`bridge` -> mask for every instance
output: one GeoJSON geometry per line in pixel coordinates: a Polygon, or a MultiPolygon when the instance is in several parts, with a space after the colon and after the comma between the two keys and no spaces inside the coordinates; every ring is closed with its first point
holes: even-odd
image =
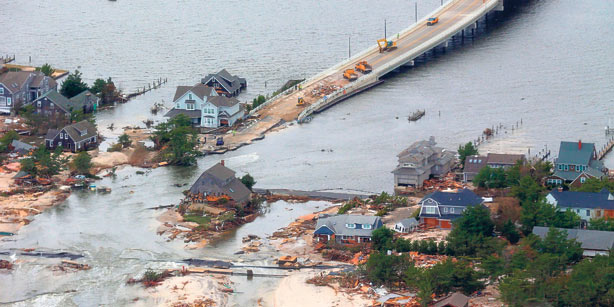
{"type": "Polygon", "coordinates": [[[474,31],[478,25],[478,20],[495,10],[499,11],[503,10],[503,0],[451,0],[408,28],[386,39],[396,42],[397,47],[395,50],[380,52],[379,46],[375,45],[326,70],[271,98],[261,105],[251,111],[250,115],[256,115],[261,118],[267,117],[287,121],[296,120],[300,123],[309,121],[313,113],[324,109],[340,101],[380,83],[380,78],[387,74],[404,66],[412,66],[416,58],[437,47],[447,47],[450,40],[454,37],[459,35],[464,36],[466,31],[474,31]],[[343,78],[343,72],[347,69],[353,69],[356,63],[365,60],[372,66],[372,72],[367,74],[358,73],[359,77],[354,82],[343,78]],[[430,26],[426,25],[429,17],[439,17],[439,22],[430,26]],[[304,98],[305,106],[297,106],[298,97],[304,98]]]}

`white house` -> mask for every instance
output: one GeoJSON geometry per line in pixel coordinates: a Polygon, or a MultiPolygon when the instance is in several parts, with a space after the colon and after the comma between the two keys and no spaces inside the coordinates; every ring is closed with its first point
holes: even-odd
{"type": "Polygon", "coordinates": [[[407,218],[398,222],[394,227],[394,231],[401,233],[408,233],[412,232],[418,228],[419,224],[419,222],[414,218],[407,218]]]}
{"type": "Polygon", "coordinates": [[[169,117],[173,117],[179,114],[183,114],[190,118],[194,126],[209,128],[217,128],[223,126],[232,126],[239,119],[243,117],[244,111],[239,102],[236,98],[221,96],[217,94],[214,88],[199,83],[194,86],[178,86],[173,100],[174,104],[173,108],[164,116],[169,117]]]}

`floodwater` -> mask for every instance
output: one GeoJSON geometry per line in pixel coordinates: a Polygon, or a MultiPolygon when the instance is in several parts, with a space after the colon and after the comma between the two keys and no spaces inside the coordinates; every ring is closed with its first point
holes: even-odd
{"type": "MultiPolygon", "coordinates": [[[[460,144],[477,138],[483,130],[500,123],[506,127],[500,135],[480,147],[480,151],[534,153],[547,148],[557,153],[559,140],[579,140],[603,145],[607,141],[603,129],[613,115],[614,25],[609,21],[614,12],[614,1],[527,1],[479,26],[478,37],[455,41],[448,50],[429,55],[415,67],[390,75],[382,85],[320,113],[309,124],[295,125],[226,155],[201,157],[197,167],[157,169],[139,176],[134,168],[121,169],[115,181],[107,178],[97,184],[111,186],[114,192],[106,196],[76,192],[65,203],[42,214],[8,242],[0,242],[0,249],[39,247],[83,253],[94,269],[67,276],[53,276],[44,260],[35,259],[10,273],[0,273],[0,303],[26,299],[22,305],[119,305],[129,303],[141,290],[124,285],[127,278],[150,268],[170,267],[183,257],[216,257],[265,263],[270,255],[235,256],[242,236],[256,231],[266,235],[302,214],[323,208],[325,203],[294,204],[272,203],[267,214],[238,230],[228,240],[199,251],[184,251],[182,242],[168,242],[155,234],[157,212],[143,209],[179,201],[182,189],[173,183],[192,183],[203,170],[222,159],[240,174],[249,172],[255,177],[258,187],[308,189],[350,189],[374,192],[391,191],[397,153],[413,142],[433,135],[441,145],[454,151],[460,144]],[[417,122],[408,123],[406,116],[418,109],[426,109],[426,116],[417,122]],[[510,130],[519,121],[519,129],[510,130]]],[[[120,132],[105,129],[111,122],[117,127],[139,124],[147,118],[161,119],[148,113],[153,102],[171,103],[175,86],[195,83],[205,74],[223,68],[248,79],[248,91],[238,98],[247,101],[259,93],[272,92],[287,80],[305,78],[347,57],[349,35],[352,53],[374,44],[383,34],[383,22],[386,18],[388,34],[395,33],[414,21],[414,1],[388,0],[385,6],[376,1],[172,1],[160,2],[139,0],[99,1],[45,1],[29,5],[5,1],[0,12],[0,29],[19,29],[8,43],[0,45],[0,54],[16,54],[18,63],[45,64],[72,70],[78,68],[88,82],[111,76],[124,91],[130,92],[160,77],[169,79],[169,83],[122,106],[96,114],[102,133],[116,137],[120,132]]],[[[233,297],[235,304],[248,307],[276,285],[275,279],[255,279],[251,282],[236,279],[239,294],[233,297]]],[[[440,1],[419,1],[418,13],[421,17],[439,5],[440,1]]],[[[612,155],[606,159],[606,166],[613,167],[612,155]]]]}

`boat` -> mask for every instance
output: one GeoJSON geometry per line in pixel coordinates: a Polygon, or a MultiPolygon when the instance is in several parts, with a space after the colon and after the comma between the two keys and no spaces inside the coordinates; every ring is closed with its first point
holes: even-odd
{"type": "Polygon", "coordinates": [[[97,192],[105,193],[109,193],[111,192],[111,188],[105,186],[101,186],[97,188],[97,192]]]}
{"type": "Polygon", "coordinates": [[[423,117],[425,114],[425,110],[417,110],[417,111],[411,114],[408,119],[410,120],[408,121],[416,121],[423,117]]]}

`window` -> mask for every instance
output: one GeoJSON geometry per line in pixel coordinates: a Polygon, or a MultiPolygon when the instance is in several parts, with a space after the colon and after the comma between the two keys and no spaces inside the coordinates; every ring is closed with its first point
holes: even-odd
{"type": "Polygon", "coordinates": [[[436,212],[436,207],[429,206],[424,208],[426,209],[425,210],[427,214],[435,214],[436,212]]]}
{"type": "Polygon", "coordinates": [[[4,94],[4,88],[2,87],[0,87],[0,94],[4,94]]]}
{"type": "Polygon", "coordinates": [[[443,210],[444,213],[448,213],[448,208],[446,207],[444,207],[443,210]]]}
{"type": "Polygon", "coordinates": [[[587,209],[586,212],[586,216],[590,216],[590,210],[587,209]]]}
{"type": "Polygon", "coordinates": [[[49,104],[50,108],[54,108],[54,104],[52,103],[49,104]]]}
{"type": "Polygon", "coordinates": [[[364,229],[372,229],[372,225],[370,224],[363,224],[362,227],[364,229]]]}
{"type": "Polygon", "coordinates": [[[580,180],[581,183],[585,183],[586,179],[586,177],[581,177],[580,180]]]}
{"type": "Polygon", "coordinates": [[[7,100],[7,106],[11,106],[12,102],[12,98],[8,97],[7,100]]]}
{"type": "Polygon", "coordinates": [[[347,228],[353,229],[356,228],[356,225],[352,223],[346,223],[345,227],[346,225],[346,229],[347,228]]]}
{"type": "Polygon", "coordinates": [[[40,108],[41,108],[41,101],[38,101],[37,103],[37,107],[40,108]]]}
{"type": "Polygon", "coordinates": [[[558,170],[562,170],[563,169],[562,164],[559,164],[558,166],[558,170]]]}
{"type": "Polygon", "coordinates": [[[180,103],[177,103],[176,106],[176,108],[180,108],[180,103]]]}
{"type": "Polygon", "coordinates": [[[454,213],[454,208],[450,208],[450,213],[454,213]]]}
{"type": "Polygon", "coordinates": [[[569,170],[569,165],[565,164],[564,166],[564,170],[567,171],[569,170]]]}
{"type": "Polygon", "coordinates": [[[192,100],[192,94],[189,94],[189,100],[192,100]]]}

